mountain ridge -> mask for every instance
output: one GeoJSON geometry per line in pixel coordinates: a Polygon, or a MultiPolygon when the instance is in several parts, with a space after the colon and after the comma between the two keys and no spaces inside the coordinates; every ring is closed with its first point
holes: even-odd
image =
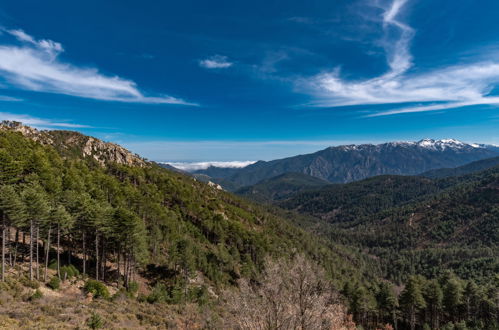
{"type": "Polygon", "coordinates": [[[75,158],[81,156],[85,158],[91,158],[102,166],[109,162],[124,165],[137,166],[142,167],[149,166],[146,160],[117,144],[105,141],[73,131],[65,130],[41,130],[28,126],[22,124],[21,122],[4,120],[0,124],[0,130],[4,130],[17,132],[28,138],[45,145],[49,145],[57,149],[64,157],[75,158]]]}
{"type": "Polygon", "coordinates": [[[215,182],[220,179],[229,180],[238,188],[255,184],[266,179],[289,172],[301,173],[315,177],[334,183],[345,183],[359,180],[378,175],[416,175],[433,169],[455,167],[471,162],[499,155],[499,151],[482,144],[469,144],[453,139],[434,140],[430,139],[424,139],[416,142],[389,142],[375,145],[371,144],[333,146],[313,153],[269,161],[259,161],[243,168],[236,169],[232,168],[228,169],[213,167],[192,172],[196,174],[203,174],[209,176],[215,182]]]}

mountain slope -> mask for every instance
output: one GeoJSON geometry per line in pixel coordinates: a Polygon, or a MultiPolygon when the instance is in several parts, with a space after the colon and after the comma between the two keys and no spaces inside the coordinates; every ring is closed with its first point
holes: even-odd
{"type": "Polygon", "coordinates": [[[316,188],[322,187],[329,184],[328,182],[321,179],[304,174],[298,173],[286,173],[267,180],[264,180],[252,186],[241,188],[234,193],[246,197],[259,202],[270,202],[285,199],[300,192],[316,188]]]}
{"type": "Polygon", "coordinates": [[[461,166],[453,168],[446,168],[430,170],[419,175],[430,178],[441,178],[464,175],[488,169],[495,166],[499,166],[499,157],[494,157],[477,161],[461,166]]]}
{"type": "Polygon", "coordinates": [[[84,158],[91,159],[102,165],[108,163],[112,163],[133,166],[147,166],[146,161],[137,155],[116,144],[102,141],[101,140],[72,131],[56,130],[43,130],[41,131],[31,127],[22,125],[20,122],[8,121],[2,121],[0,124],[0,130],[6,130],[20,133],[24,136],[44,145],[49,145],[55,148],[63,157],[75,159],[84,158]]]}
{"type": "Polygon", "coordinates": [[[255,184],[261,181],[286,173],[302,173],[335,183],[343,183],[355,181],[378,175],[392,174],[399,175],[415,175],[432,169],[458,166],[481,159],[497,156],[497,153],[479,145],[470,145],[454,140],[433,140],[428,139],[417,142],[395,142],[376,145],[367,144],[332,147],[319,151],[315,153],[266,162],[261,161],[240,169],[233,169],[227,170],[216,168],[197,171],[198,174],[205,174],[213,178],[219,178],[231,181],[240,187],[255,184]]]}
{"type": "Polygon", "coordinates": [[[376,177],[353,183],[332,185],[314,191],[302,193],[279,203],[280,206],[320,218],[328,222],[322,229],[333,241],[358,247],[380,258],[386,277],[398,282],[406,273],[414,273],[432,277],[442,273],[445,269],[451,269],[464,278],[482,281],[492,278],[499,270],[499,250],[497,244],[499,240],[499,165],[487,170],[456,177],[433,179],[423,177],[389,176],[376,177]]]}
{"type": "Polygon", "coordinates": [[[331,184],[322,188],[299,193],[277,203],[281,207],[314,216],[330,222],[344,222],[355,221],[361,217],[371,214],[409,202],[419,197],[439,192],[443,184],[426,178],[407,176],[390,176],[379,176],[347,184],[331,184]]]}
{"type": "MultiPolygon", "coordinates": [[[[80,255],[87,253],[90,260],[96,251],[107,251],[102,258],[114,263],[123,258],[153,283],[162,283],[170,290],[167,295],[179,294],[179,288],[190,287],[190,277],[197,277],[197,283],[215,287],[233,284],[240,278],[256,279],[267,256],[289,256],[300,251],[325,266],[339,283],[346,279],[338,274],[349,274],[360,279],[365,277],[359,269],[366,263],[363,257],[348,248],[322,241],[296,226],[294,223],[263,208],[180,173],[169,171],[153,163],[144,162],[142,166],[131,166],[113,162],[114,158],[101,162],[83,154],[79,143],[71,144],[72,156],[67,158],[65,144],[39,142],[39,138],[62,136],[67,142],[67,136],[77,136],[87,141],[91,138],[70,132],[51,132],[37,133],[31,136],[9,128],[0,129],[0,184],[11,186],[19,195],[46,200],[35,205],[50,205],[70,218],[62,238],[63,248],[80,255]]],[[[48,234],[47,228],[53,228],[58,220],[41,214],[47,209],[36,211],[36,221],[44,221],[40,231],[41,238],[48,234]]],[[[25,232],[27,223],[21,221],[16,226],[25,232]]],[[[74,263],[81,268],[83,261],[73,256],[74,263]]],[[[93,264],[87,264],[87,272],[94,273],[93,264]]],[[[112,151],[116,150],[113,145],[106,145],[112,151]]]]}

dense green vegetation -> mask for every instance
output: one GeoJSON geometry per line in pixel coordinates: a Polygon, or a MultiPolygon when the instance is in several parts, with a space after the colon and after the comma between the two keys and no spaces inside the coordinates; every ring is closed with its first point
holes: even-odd
{"type": "Polygon", "coordinates": [[[322,188],[300,193],[278,203],[281,207],[312,215],[331,222],[354,222],[361,221],[362,217],[411,201],[419,197],[438,192],[445,184],[425,178],[405,176],[379,176],[348,184],[332,184],[322,188]]]}
{"type": "Polygon", "coordinates": [[[68,277],[64,264],[74,264],[83,275],[90,275],[97,280],[122,282],[126,287],[139,274],[165,287],[168,295],[175,295],[177,302],[186,299],[189,291],[184,289],[193,277],[202,277],[196,284],[218,287],[235,284],[240,277],[255,279],[260,272],[265,255],[288,256],[301,251],[324,266],[339,287],[345,280],[344,275],[362,280],[369,273],[367,258],[363,258],[346,248],[322,242],[288,221],[267,211],[263,208],[206,185],[184,175],[166,170],[153,164],[143,167],[133,167],[110,163],[104,167],[90,158],[82,159],[77,152],[65,153],[63,159],[55,148],[41,145],[14,132],[0,131],[0,208],[4,223],[3,229],[7,236],[15,230],[14,241],[5,239],[4,259],[6,269],[25,259],[30,265],[30,278],[41,279],[46,268],[55,265],[60,278],[68,277]],[[345,260],[344,255],[350,255],[349,260],[345,260]]]}
{"type": "Polygon", "coordinates": [[[328,182],[321,179],[300,173],[286,173],[258,183],[252,186],[242,188],[236,191],[236,194],[246,197],[258,202],[263,203],[271,202],[285,199],[298,193],[308,190],[321,187],[328,185],[328,182]]]}
{"type": "Polygon", "coordinates": [[[373,327],[379,322],[402,323],[409,327],[411,323],[420,327],[438,328],[449,322],[460,328],[494,328],[498,326],[499,258],[499,167],[493,167],[487,170],[466,175],[436,180],[419,177],[382,176],[344,185],[332,185],[316,190],[302,193],[280,202],[281,206],[318,217],[325,220],[317,231],[329,236],[332,241],[357,248],[377,259],[382,270],[382,277],[407,290],[417,287],[421,294],[392,294],[390,301],[400,300],[397,308],[391,306],[391,313],[379,303],[380,290],[386,290],[383,284],[367,285],[347,285],[343,292],[349,301],[350,309],[358,323],[373,327]],[[444,302],[430,303],[440,291],[453,285],[456,303],[447,309],[444,302]],[[403,302],[408,296],[415,300],[412,305],[403,302]],[[467,289],[473,291],[473,298],[464,294],[467,289]],[[432,286],[437,292],[425,293],[432,286]],[[473,311],[469,303],[473,299],[473,311]],[[441,288],[435,289],[436,282],[441,288]]]}
{"type": "Polygon", "coordinates": [[[441,178],[464,175],[488,169],[499,165],[499,157],[494,157],[477,161],[461,166],[453,168],[446,168],[430,170],[419,175],[430,178],[441,178]]]}
{"type": "Polygon", "coordinates": [[[394,328],[414,329],[497,329],[499,325],[498,314],[498,275],[492,282],[479,286],[473,281],[463,281],[450,272],[446,272],[440,276],[429,279],[419,275],[410,276],[405,282],[403,287],[397,287],[388,282],[381,282],[368,287],[356,285],[355,283],[347,283],[342,291],[347,300],[349,310],[353,315],[356,322],[368,328],[379,328],[381,324],[391,324],[394,328]]]}
{"type": "MultiPolygon", "coordinates": [[[[307,262],[292,258],[302,254],[322,267],[331,289],[342,293],[338,300],[347,306],[357,324],[373,329],[388,324],[398,328],[495,328],[498,321],[498,265],[499,168],[465,176],[434,180],[422,177],[383,176],[345,185],[329,185],[318,190],[307,191],[324,183],[302,175],[286,175],[265,183],[262,195],[277,200],[289,210],[255,204],[176,172],[148,163],[144,166],[129,166],[109,162],[102,167],[102,158],[82,157],[80,142],[68,148],[64,142],[71,138],[71,132],[59,132],[49,135],[53,146],[43,145],[14,132],[0,130],[0,214],[2,222],[2,279],[0,291],[17,286],[7,274],[16,274],[25,286],[37,291],[30,294],[29,301],[39,301],[43,297],[39,282],[58,292],[66,280],[84,279],[83,290],[96,298],[107,300],[122,294],[140,304],[183,304],[192,302],[205,307],[218,298],[213,294],[238,286],[241,281],[248,283],[248,299],[252,299],[267,286],[273,287],[278,272],[269,277],[268,257],[278,258],[285,269],[302,269],[307,262]],[[300,193],[288,199],[273,192],[282,189],[300,193]],[[119,293],[112,295],[105,284],[116,284],[119,293]],[[139,286],[148,286],[139,293],[139,286]]],[[[101,326],[103,321],[93,314],[88,319],[88,327],[101,326]]],[[[279,274],[285,284],[292,277],[298,274],[279,274]]],[[[86,137],[76,134],[77,141],[88,141],[86,137]]]]}

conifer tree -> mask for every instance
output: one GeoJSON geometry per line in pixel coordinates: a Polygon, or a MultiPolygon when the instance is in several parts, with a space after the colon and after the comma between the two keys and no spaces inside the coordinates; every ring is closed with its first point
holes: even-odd
{"type": "Polygon", "coordinates": [[[71,221],[71,217],[63,205],[58,205],[50,210],[50,214],[48,218],[47,225],[47,242],[46,246],[45,267],[44,280],[47,281],[47,271],[48,267],[50,250],[51,238],[51,234],[54,226],[56,227],[57,235],[57,267],[58,275],[60,272],[59,260],[60,238],[60,224],[62,223],[65,228],[71,221]]]}
{"type": "Polygon", "coordinates": [[[5,271],[6,265],[5,260],[6,246],[8,240],[6,236],[6,228],[11,225],[22,221],[24,214],[24,208],[22,203],[18,195],[13,186],[9,185],[0,185],[0,214],[2,222],[2,271],[1,278],[3,282],[5,279],[5,271]]]}
{"type": "Polygon", "coordinates": [[[439,283],[437,280],[431,280],[426,283],[424,287],[423,292],[424,297],[427,304],[427,309],[429,313],[430,317],[430,324],[432,329],[437,329],[439,328],[441,309],[442,311],[443,296],[443,292],[439,283]]]}
{"type": "Polygon", "coordinates": [[[409,318],[410,329],[414,330],[416,325],[416,318],[418,311],[426,307],[426,303],[422,294],[421,283],[420,285],[421,280],[415,276],[411,276],[408,281],[404,290],[401,294],[400,301],[401,305],[408,314],[409,318]]]}
{"type": "MultiPolygon", "coordinates": [[[[32,184],[24,189],[22,193],[22,197],[26,208],[27,216],[29,222],[30,234],[30,279],[33,280],[33,251],[34,245],[36,242],[36,250],[38,250],[38,241],[35,242],[35,234],[39,229],[40,221],[45,220],[49,213],[49,207],[46,193],[40,185],[32,184]]],[[[37,264],[37,270],[39,269],[37,264]]]]}
{"type": "Polygon", "coordinates": [[[380,285],[379,290],[376,296],[377,304],[379,310],[381,315],[382,320],[386,323],[392,322],[395,326],[397,318],[396,312],[398,305],[397,297],[395,295],[393,286],[387,282],[382,282],[380,285]]]}
{"type": "Polygon", "coordinates": [[[449,317],[453,321],[457,319],[458,309],[461,303],[462,299],[462,289],[461,285],[456,278],[450,278],[447,282],[443,290],[443,302],[444,308],[446,312],[449,317]]]}

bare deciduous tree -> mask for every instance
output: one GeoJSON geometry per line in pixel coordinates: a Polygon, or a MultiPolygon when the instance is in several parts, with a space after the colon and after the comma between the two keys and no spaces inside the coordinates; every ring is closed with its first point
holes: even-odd
{"type": "Polygon", "coordinates": [[[229,314],[226,320],[226,327],[242,329],[271,329],[275,330],[282,329],[350,329],[355,327],[346,314],[344,307],[339,303],[336,293],[330,285],[322,269],[309,261],[302,255],[298,255],[291,261],[280,260],[276,261],[267,260],[264,273],[259,284],[251,284],[245,280],[240,281],[238,291],[227,291],[224,296],[226,307],[229,314]]]}

